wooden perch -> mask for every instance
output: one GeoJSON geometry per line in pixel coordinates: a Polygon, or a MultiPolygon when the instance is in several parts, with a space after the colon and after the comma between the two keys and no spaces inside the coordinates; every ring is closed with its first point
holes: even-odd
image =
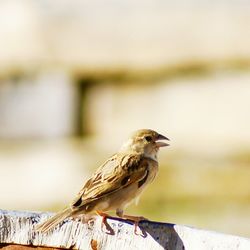
{"type": "Polygon", "coordinates": [[[99,218],[91,224],[84,224],[80,222],[69,220],[65,221],[50,232],[45,234],[40,233],[34,231],[34,226],[52,215],[51,213],[37,213],[0,210],[0,248],[7,250],[53,249],[54,248],[94,250],[108,249],[109,250],[140,249],[144,250],[149,249],[155,250],[159,249],[178,250],[204,250],[208,249],[219,250],[245,250],[250,249],[250,239],[197,229],[184,226],[165,223],[153,222],[147,221],[140,223],[140,227],[141,235],[134,235],[134,224],[118,219],[107,219],[111,228],[104,233],[101,228],[101,218],[99,218]]]}

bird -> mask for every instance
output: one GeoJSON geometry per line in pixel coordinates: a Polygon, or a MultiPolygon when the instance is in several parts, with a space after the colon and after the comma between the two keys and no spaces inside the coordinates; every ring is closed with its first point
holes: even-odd
{"type": "Polygon", "coordinates": [[[139,222],[146,218],[139,216],[125,215],[124,211],[129,204],[137,200],[145,189],[155,178],[158,172],[158,152],[161,147],[170,146],[165,140],[170,141],[167,137],[162,135],[151,129],[141,129],[134,132],[122,146],[118,152],[106,160],[91,176],[87,181],[74,200],[63,210],[59,212],[41,224],[37,225],[36,230],[45,233],[55,227],[66,219],[71,218],[76,218],[79,216],[87,216],[96,214],[102,217],[102,225],[106,223],[106,219],[110,216],[106,213],[115,209],[117,216],[123,219],[132,221],[135,226],[135,233],[139,222]]]}

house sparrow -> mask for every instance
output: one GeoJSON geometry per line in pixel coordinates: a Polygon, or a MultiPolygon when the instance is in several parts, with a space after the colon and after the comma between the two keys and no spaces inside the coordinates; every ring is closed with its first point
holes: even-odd
{"type": "Polygon", "coordinates": [[[106,223],[106,218],[109,216],[105,212],[112,210],[116,210],[116,213],[119,217],[133,221],[135,224],[135,233],[138,222],[145,218],[141,217],[128,215],[123,214],[123,211],[130,203],[138,198],[147,185],[153,181],[158,171],[158,167],[157,154],[160,147],[168,146],[169,145],[161,140],[169,140],[168,138],[150,129],[142,129],[137,131],[124,143],[119,151],[100,166],[95,172],[87,181],[84,186],[80,191],[77,196],[69,206],[46,221],[37,226],[36,230],[43,232],[46,232],[51,229],[64,220],[69,217],[73,218],[79,216],[88,216],[96,213],[102,217],[102,225],[106,223]]]}

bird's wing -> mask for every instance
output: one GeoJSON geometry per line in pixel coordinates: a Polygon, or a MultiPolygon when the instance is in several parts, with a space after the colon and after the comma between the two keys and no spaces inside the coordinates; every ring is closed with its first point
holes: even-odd
{"type": "Polygon", "coordinates": [[[109,194],[117,191],[133,183],[138,182],[138,186],[140,186],[140,181],[142,182],[148,175],[148,164],[144,157],[140,155],[134,154],[116,154],[105,162],[93,175],[86,183],[85,185],[71,205],[73,209],[87,204],[95,200],[103,197],[109,194]]]}

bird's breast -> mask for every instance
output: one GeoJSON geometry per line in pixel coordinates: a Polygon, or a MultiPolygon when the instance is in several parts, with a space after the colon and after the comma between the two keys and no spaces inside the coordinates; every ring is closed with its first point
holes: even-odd
{"type": "Polygon", "coordinates": [[[135,182],[121,189],[117,192],[112,193],[110,196],[106,197],[103,201],[105,201],[98,205],[98,209],[100,206],[102,210],[111,210],[119,208],[124,208],[124,210],[127,206],[138,198],[149,184],[153,181],[157,174],[158,170],[158,164],[156,161],[149,159],[144,159],[147,163],[146,171],[145,174],[142,179],[137,182],[135,182]]]}
{"type": "Polygon", "coordinates": [[[145,176],[141,181],[145,182],[142,184],[148,184],[152,182],[155,178],[157,176],[158,170],[158,162],[154,160],[150,159],[147,159],[147,174],[145,176]]]}

